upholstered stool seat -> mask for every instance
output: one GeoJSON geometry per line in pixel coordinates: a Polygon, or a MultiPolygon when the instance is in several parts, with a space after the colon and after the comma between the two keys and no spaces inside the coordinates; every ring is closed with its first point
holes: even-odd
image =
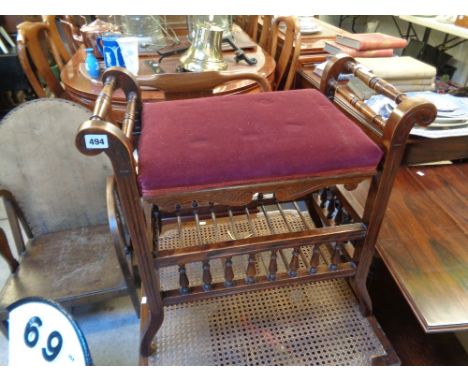
{"type": "Polygon", "coordinates": [[[214,97],[146,104],[143,106],[142,123],[142,132],[139,145],[139,182],[143,196],[155,196],[176,190],[193,191],[198,189],[305,178],[316,176],[330,176],[353,172],[373,172],[382,156],[381,150],[356,124],[345,116],[320,92],[308,89],[294,91],[253,94],[240,97],[214,97]]]}

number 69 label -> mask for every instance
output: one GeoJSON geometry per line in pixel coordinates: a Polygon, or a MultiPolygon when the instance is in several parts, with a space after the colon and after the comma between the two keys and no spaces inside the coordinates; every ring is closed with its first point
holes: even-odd
{"type": "Polygon", "coordinates": [[[53,301],[31,297],[19,301],[9,306],[9,362],[9,366],[32,365],[88,365],[92,363],[86,341],[80,329],[64,309],[53,301]]]}
{"type": "Polygon", "coordinates": [[[104,149],[109,147],[108,143],[108,139],[107,135],[103,134],[86,134],[84,140],[85,138],[85,145],[87,149],[104,149]]]}

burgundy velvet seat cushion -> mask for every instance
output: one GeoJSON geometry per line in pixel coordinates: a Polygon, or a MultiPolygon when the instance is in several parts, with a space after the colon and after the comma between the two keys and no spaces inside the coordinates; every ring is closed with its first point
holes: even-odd
{"type": "Polygon", "coordinates": [[[380,148],[365,135],[359,127],[345,116],[320,92],[308,89],[290,91],[204,98],[143,104],[142,131],[139,144],[139,182],[143,196],[153,196],[176,191],[188,191],[215,187],[340,174],[351,171],[374,170],[383,155],[380,148]]]}

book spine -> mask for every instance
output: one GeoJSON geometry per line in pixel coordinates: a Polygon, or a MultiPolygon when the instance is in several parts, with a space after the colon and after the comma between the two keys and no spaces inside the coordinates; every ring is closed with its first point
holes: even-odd
{"type": "Polygon", "coordinates": [[[407,40],[403,39],[392,38],[387,39],[383,38],[385,39],[367,40],[360,41],[360,45],[359,50],[367,50],[394,49],[405,48],[407,45],[407,40]]]}
{"type": "Polygon", "coordinates": [[[354,57],[392,57],[394,52],[393,49],[377,49],[375,50],[353,50],[349,53],[348,54],[354,57]]]}

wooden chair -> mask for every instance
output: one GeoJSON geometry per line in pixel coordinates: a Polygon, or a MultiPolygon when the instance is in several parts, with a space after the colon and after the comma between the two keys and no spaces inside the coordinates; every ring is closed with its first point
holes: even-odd
{"type": "MultiPolygon", "coordinates": [[[[292,87],[295,76],[298,58],[300,54],[301,44],[301,40],[300,27],[296,17],[292,16],[286,17],[280,16],[273,19],[271,26],[271,33],[270,48],[269,52],[271,56],[275,58],[276,62],[274,86],[274,90],[288,90],[292,87]],[[280,25],[284,25],[285,29],[280,31],[280,25]]],[[[267,27],[265,21],[263,27],[267,27]]],[[[262,34],[264,33],[262,29],[262,34]]]]}
{"type": "Polygon", "coordinates": [[[265,15],[261,17],[262,28],[257,42],[264,50],[268,52],[270,51],[271,35],[271,26],[273,18],[273,16],[269,15],[265,15]]]}
{"type": "Polygon", "coordinates": [[[71,58],[71,53],[66,47],[60,30],[64,31],[61,27],[61,23],[60,18],[54,15],[45,15],[41,17],[43,21],[48,27],[48,31],[49,37],[51,41],[51,48],[55,51],[54,56],[58,56],[60,59],[60,65],[63,67],[71,58]]]}
{"type": "Polygon", "coordinates": [[[258,32],[258,20],[259,16],[257,15],[238,15],[233,17],[233,21],[243,29],[254,41],[258,40],[257,36],[258,32]]]}
{"type": "Polygon", "coordinates": [[[140,310],[129,258],[131,254],[131,245],[122,227],[119,203],[114,197],[112,177],[106,184],[106,176],[112,173],[108,161],[97,158],[91,170],[89,161],[73,149],[73,141],[76,130],[83,118],[89,118],[90,112],[78,105],[59,99],[38,99],[19,106],[4,117],[0,123],[0,198],[4,203],[19,258],[15,260],[12,256],[4,235],[0,231],[0,252],[10,267],[12,273],[0,293],[0,307],[4,308],[21,298],[29,296],[40,296],[52,299],[67,306],[91,303],[122,294],[129,294],[138,316],[140,310]],[[25,243],[22,230],[29,240],[25,243]]]}
{"type": "Polygon", "coordinates": [[[111,68],[103,74],[104,87],[96,103],[92,118],[81,125],[76,138],[76,146],[84,155],[93,156],[105,152],[112,162],[123,213],[135,253],[146,299],[141,308],[142,316],[140,352],[143,358],[151,354],[151,342],[164,320],[164,306],[202,299],[305,282],[337,278],[349,279],[365,316],[372,318],[372,306],[366,283],[376,240],[408,135],[414,123],[425,126],[432,122],[436,114],[435,106],[422,99],[410,99],[393,87],[363,71],[350,56],[339,56],[330,61],[322,78],[321,92],[311,89],[141,104],[137,81],[125,69],[111,68]],[[387,121],[376,115],[361,102],[338,87],[337,77],[342,73],[352,73],[375,90],[395,100],[398,106],[387,121]],[[340,192],[342,185],[351,190],[364,180],[371,180],[371,186],[362,219],[340,192]],[[121,128],[105,121],[113,91],[122,87],[128,101],[126,117],[121,128]],[[344,93],[358,118],[368,122],[363,129],[339,111],[327,97],[333,98],[337,92],[344,93]],[[179,273],[179,287],[162,289],[160,275],[167,267],[179,273]],[[221,270],[215,279],[212,271],[216,267],[221,270]],[[200,281],[194,275],[195,269],[200,275],[200,281]]]}
{"type": "Polygon", "coordinates": [[[24,72],[31,86],[38,97],[47,97],[52,95],[59,98],[64,98],[66,94],[62,86],[59,78],[61,70],[68,56],[63,43],[61,49],[53,42],[59,38],[55,23],[51,23],[54,27],[56,32],[52,32],[49,26],[43,22],[30,22],[26,21],[18,25],[17,46],[19,59],[24,72]]]}

